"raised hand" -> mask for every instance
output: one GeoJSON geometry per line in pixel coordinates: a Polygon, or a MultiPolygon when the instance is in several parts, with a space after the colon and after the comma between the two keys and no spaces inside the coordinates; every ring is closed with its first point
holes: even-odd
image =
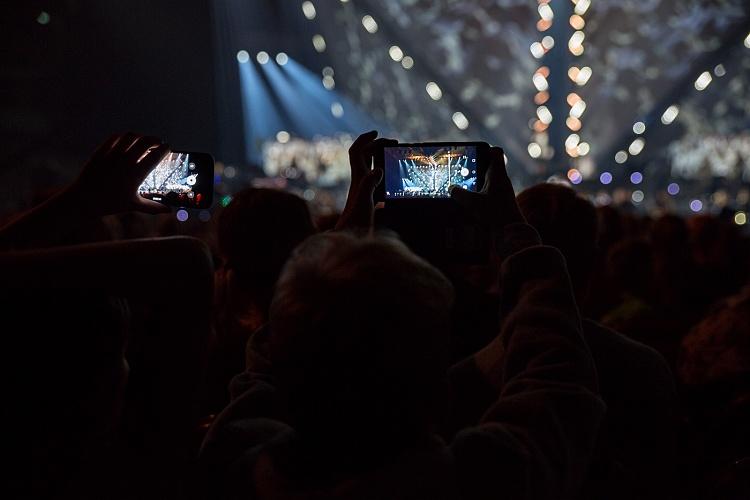
{"type": "Polygon", "coordinates": [[[141,197],[136,191],[148,174],[163,158],[169,151],[169,147],[157,138],[138,135],[133,133],[127,133],[112,136],[97,149],[83,168],[79,176],[63,193],[70,203],[74,203],[91,215],[101,216],[129,211],[138,211],[152,214],[170,212],[169,207],[141,197]]]}
{"type": "Polygon", "coordinates": [[[371,227],[374,213],[374,207],[373,196],[375,189],[383,177],[383,165],[376,164],[372,167],[378,149],[388,145],[398,144],[396,140],[381,138],[377,139],[378,131],[372,131],[360,135],[350,147],[349,154],[351,173],[351,182],[345,207],[335,229],[367,228],[371,227]]]}
{"type": "Polygon", "coordinates": [[[480,192],[471,192],[456,186],[452,187],[450,193],[452,199],[462,206],[482,224],[486,226],[494,233],[500,233],[506,225],[517,223],[523,223],[525,220],[516,202],[514,190],[506,170],[503,149],[493,146],[490,150],[490,163],[483,188],[480,192]]]}

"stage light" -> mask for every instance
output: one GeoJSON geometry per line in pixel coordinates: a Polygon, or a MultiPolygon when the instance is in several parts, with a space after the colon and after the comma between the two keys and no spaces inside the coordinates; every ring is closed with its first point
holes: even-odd
{"type": "Polygon", "coordinates": [[[590,0],[579,0],[576,4],[574,11],[577,14],[581,16],[585,14],[591,3],[590,0]]]}
{"type": "Polygon", "coordinates": [[[591,68],[587,66],[585,66],[578,71],[574,79],[576,83],[580,86],[585,85],[589,80],[593,72],[591,68]]]}
{"type": "Polygon", "coordinates": [[[667,187],[667,193],[673,196],[677,195],[680,191],[680,186],[676,183],[670,183],[667,187]]]}
{"type": "Polygon", "coordinates": [[[531,44],[530,49],[531,54],[537,59],[539,59],[544,56],[545,51],[543,46],[538,42],[535,42],[531,44]]]}
{"type": "Polygon", "coordinates": [[[646,128],[645,124],[641,121],[637,121],[633,126],[633,131],[634,133],[639,135],[644,133],[646,128]]]}
{"type": "Polygon", "coordinates": [[[283,144],[288,143],[290,139],[290,135],[287,131],[283,130],[280,131],[276,133],[276,139],[279,143],[283,144]]]}
{"type": "Polygon", "coordinates": [[[579,156],[585,156],[589,154],[590,150],[590,145],[586,142],[581,142],[577,147],[577,152],[579,156]]]}
{"type": "Polygon", "coordinates": [[[257,53],[256,58],[257,62],[260,64],[265,64],[269,62],[270,58],[269,54],[265,51],[261,51],[257,53]]]}
{"type": "Polygon", "coordinates": [[[666,125],[671,124],[675,120],[679,113],[679,107],[676,105],[671,105],[666,109],[661,118],[662,123],[666,125]]]}
{"type": "Polygon", "coordinates": [[[183,222],[187,221],[189,217],[189,213],[186,210],[182,209],[178,209],[176,213],[176,217],[179,222],[183,222]]]}
{"type": "Polygon", "coordinates": [[[469,122],[465,115],[462,112],[458,111],[452,114],[452,119],[457,128],[464,130],[468,128],[469,122]]]}
{"type": "Polygon", "coordinates": [[[335,82],[333,77],[327,75],[323,77],[322,82],[323,86],[328,90],[332,90],[335,86],[335,82]]]}
{"type": "Polygon", "coordinates": [[[691,210],[694,212],[699,212],[703,209],[703,205],[702,201],[695,199],[691,201],[689,205],[691,210]]]}
{"type": "Polygon", "coordinates": [[[401,48],[396,45],[392,45],[389,50],[389,54],[392,60],[396,62],[400,62],[403,58],[404,54],[401,48]]]}
{"type": "Polygon", "coordinates": [[[45,11],[41,11],[36,20],[40,25],[46,25],[50,22],[51,18],[49,14],[45,11]]]}
{"type": "Polygon", "coordinates": [[[575,66],[571,66],[568,71],[568,75],[571,80],[575,82],[580,72],[579,68],[575,66]]]}
{"type": "Polygon", "coordinates": [[[331,112],[333,116],[337,118],[341,118],[344,114],[344,110],[342,104],[338,102],[335,102],[331,104],[331,112]]]}
{"type": "Polygon", "coordinates": [[[545,103],[549,100],[549,93],[546,91],[543,91],[536,93],[534,99],[535,104],[540,105],[544,104],[545,103]]]}
{"type": "Polygon", "coordinates": [[[585,26],[585,20],[579,15],[575,14],[570,17],[569,22],[572,28],[576,30],[582,30],[585,26]]]}
{"type": "Polygon", "coordinates": [[[302,4],[302,9],[304,16],[309,20],[313,20],[316,16],[316,10],[312,2],[310,1],[304,1],[302,4]]]}
{"type": "Polygon", "coordinates": [[[574,32],[569,41],[569,46],[571,47],[580,46],[583,42],[585,38],[585,35],[583,31],[578,30],[574,32]]]}
{"type": "Polygon", "coordinates": [[[236,57],[238,62],[241,63],[247,63],[249,60],[249,53],[245,50],[241,50],[237,52],[236,57]]]}
{"type": "Polygon", "coordinates": [[[580,136],[577,134],[570,134],[567,139],[566,138],[565,145],[566,149],[573,149],[577,147],[580,141],[580,136]]]}
{"type": "Polygon", "coordinates": [[[281,66],[286,65],[289,59],[286,53],[282,52],[281,52],[277,54],[275,59],[277,63],[281,66]]]}
{"type": "Polygon", "coordinates": [[[546,21],[542,19],[541,19],[537,22],[536,26],[538,31],[543,32],[547,30],[552,26],[552,22],[550,21],[546,21]]]}
{"type": "Polygon", "coordinates": [[[549,109],[545,106],[539,106],[537,109],[537,115],[540,121],[546,125],[552,122],[553,117],[549,109]]]}
{"type": "Polygon", "coordinates": [[[535,159],[540,157],[542,153],[542,149],[540,145],[534,142],[533,142],[528,145],[528,152],[530,156],[530,157],[535,158],[535,159]]]}
{"type": "Polygon", "coordinates": [[[570,168],[567,173],[567,177],[570,181],[572,183],[577,185],[577,184],[581,183],[582,179],[582,175],[581,174],[577,169],[573,168],[570,168]]]}
{"type": "Polygon", "coordinates": [[[542,66],[537,69],[535,73],[537,73],[547,78],[549,77],[550,73],[549,67],[545,66],[542,66]]]}
{"type": "Polygon", "coordinates": [[[537,72],[533,76],[532,80],[534,85],[539,92],[546,91],[549,86],[546,78],[541,74],[537,72]]]}
{"type": "Polygon", "coordinates": [[[630,145],[628,149],[629,153],[634,156],[640,154],[643,149],[645,145],[645,140],[639,137],[634,140],[630,145]]]}
{"type": "Polygon", "coordinates": [[[583,45],[580,45],[572,48],[570,48],[570,52],[575,56],[579,56],[583,54],[584,53],[584,49],[583,45]]]}
{"type": "Polygon", "coordinates": [[[576,118],[580,118],[585,111],[587,106],[585,102],[581,99],[572,106],[570,112],[570,116],[576,118]]]}
{"type": "Polygon", "coordinates": [[[540,17],[545,21],[550,21],[554,18],[554,14],[552,9],[548,4],[544,3],[538,6],[538,10],[540,17]]]}
{"type": "Polygon", "coordinates": [[[434,82],[428,82],[426,86],[426,90],[428,94],[432,99],[436,101],[442,99],[442,92],[439,86],[434,82]]]}
{"type": "Polygon", "coordinates": [[[726,70],[723,64],[719,64],[715,66],[714,70],[714,74],[718,77],[722,77],[726,75],[726,70]]]}
{"type": "Polygon", "coordinates": [[[639,203],[643,201],[645,197],[644,193],[640,190],[636,190],[632,193],[631,198],[634,203],[639,203]]]}
{"type": "Polygon", "coordinates": [[[542,43],[542,47],[546,50],[549,50],[554,47],[554,38],[551,36],[545,36],[542,40],[541,45],[542,43]]]}
{"type": "Polygon", "coordinates": [[[405,56],[401,61],[401,63],[404,69],[410,69],[414,66],[414,62],[413,58],[409,56],[405,56]]]}
{"type": "Polygon", "coordinates": [[[319,34],[315,34],[312,39],[312,42],[314,47],[317,52],[321,53],[325,51],[327,47],[326,41],[325,40],[323,36],[319,34]]]}
{"type": "Polygon", "coordinates": [[[574,93],[569,93],[566,100],[569,106],[571,106],[571,107],[581,100],[581,98],[578,94],[574,93]]]}
{"type": "Polygon", "coordinates": [[[605,185],[607,185],[611,183],[613,179],[613,177],[611,173],[607,172],[602,172],[599,178],[601,183],[605,185]]]}
{"type": "Polygon", "coordinates": [[[374,18],[370,15],[365,15],[362,19],[362,23],[365,29],[370,33],[376,33],[378,29],[378,25],[374,18]]]}
{"type": "Polygon", "coordinates": [[[750,48],[750,34],[748,34],[744,40],[744,43],[745,47],[750,48]]]}
{"type": "Polygon", "coordinates": [[[740,225],[745,225],[747,222],[747,216],[745,212],[739,211],[734,215],[734,220],[735,224],[740,225]]]}
{"type": "Polygon", "coordinates": [[[643,180],[643,175],[639,172],[633,172],[630,176],[630,182],[633,184],[640,184],[643,180]]]}
{"type": "Polygon", "coordinates": [[[704,71],[696,80],[694,85],[697,90],[702,91],[710,84],[712,80],[712,76],[708,71],[704,71]]]}
{"type": "Polygon", "coordinates": [[[328,66],[327,66],[322,69],[322,76],[326,76],[333,77],[334,75],[334,71],[332,67],[328,66]]]}
{"type": "Polygon", "coordinates": [[[615,159],[616,163],[621,164],[625,163],[628,159],[628,155],[625,151],[621,150],[615,154],[615,159]]]}
{"type": "Polygon", "coordinates": [[[576,132],[580,130],[582,126],[582,125],[581,121],[577,118],[570,116],[566,119],[566,124],[569,129],[574,132],[576,132]]]}

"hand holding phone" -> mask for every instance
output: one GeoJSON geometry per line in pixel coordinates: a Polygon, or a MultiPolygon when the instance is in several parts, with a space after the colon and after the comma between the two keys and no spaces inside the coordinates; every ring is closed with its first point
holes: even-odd
{"type": "Polygon", "coordinates": [[[171,151],[164,156],[154,169],[150,171],[138,189],[138,193],[141,197],[173,207],[198,208],[207,208],[211,206],[213,195],[213,183],[214,161],[210,154],[204,153],[177,151],[171,151]]]}

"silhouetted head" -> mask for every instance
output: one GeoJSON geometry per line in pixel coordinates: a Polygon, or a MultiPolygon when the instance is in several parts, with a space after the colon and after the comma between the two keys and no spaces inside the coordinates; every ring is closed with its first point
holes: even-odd
{"type": "Polygon", "coordinates": [[[238,192],[219,217],[218,228],[218,246],[226,268],[232,271],[246,288],[263,291],[272,289],[284,264],[295,247],[314,232],[313,225],[308,207],[304,200],[290,193],[266,188],[249,188],[238,192]]]}
{"type": "Polygon", "coordinates": [[[429,431],[439,404],[448,362],[449,326],[453,295],[452,285],[439,271],[411,252],[400,241],[382,236],[361,238],[342,233],[328,233],[312,237],[297,249],[289,261],[278,283],[271,307],[271,358],[282,387],[288,392],[293,426],[310,440],[322,439],[330,445],[364,447],[359,452],[377,455],[377,447],[397,451],[416,435],[429,431]]]}
{"type": "Polygon", "coordinates": [[[527,222],[537,230],[544,244],[558,248],[565,256],[571,279],[577,294],[582,298],[587,289],[594,263],[597,238],[597,215],[594,206],[569,187],[557,184],[548,183],[534,186],[523,191],[516,197],[519,207],[527,222]]]}

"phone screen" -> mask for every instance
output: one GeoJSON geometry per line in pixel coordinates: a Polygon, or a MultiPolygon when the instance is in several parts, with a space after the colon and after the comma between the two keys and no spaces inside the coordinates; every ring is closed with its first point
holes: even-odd
{"type": "Polygon", "coordinates": [[[477,146],[464,144],[445,145],[403,145],[384,148],[385,199],[431,198],[449,198],[449,186],[456,185],[475,192],[478,188],[478,171],[479,163],[477,146]]]}
{"type": "Polygon", "coordinates": [[[144,197],[171,206],[191,208],[210,208],[213,196],[213,177],[214,163],[212,157],[205,153],[179,152],[175,151],[167,154],[164,158],[147,176],[139,187],[137,192],[144,197]]]}

